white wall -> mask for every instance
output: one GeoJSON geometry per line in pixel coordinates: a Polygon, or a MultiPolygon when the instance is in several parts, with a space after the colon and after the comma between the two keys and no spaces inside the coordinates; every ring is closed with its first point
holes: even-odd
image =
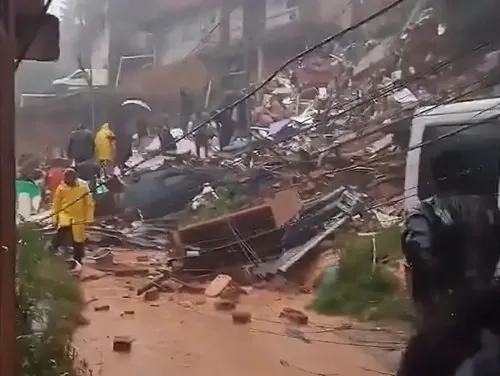
{"type": "Polygon", "coordinates": [[[218,27],[209,37],[205,42],[201,41],[206,39],[210,32],[218,23],[220,19],[220,9],[212,9],[202,11],[196,16],[184,19],[170,28],[165,33],[165,41],[163,51],[159,51],[159,64],[166,65],[183,59],[200,45],[206,46],[212,44],[217,44],[220,40],[220,28],[218,27]]]}
{"type": "Polygon", "coordinates": [[[242,6],[237,6],[230,14],[229,19],[230,39],[230,43],[234,43],[238,42],[242,39],[243,33],[243,10],[242,6]]]}
{"type": "Polygon", "coordinates": [[[298,0],[266,0],[266,30],[271,30],[277,27],[283,26],[290,23],[294,22],[298,20],[299,14],[298,0]]]}
{"type": "Polygon", "coordinates": [[[93,43],[91,60],[91,64],[92,68],[97,69],[103,69],[108,67],[108,62],[110,37],[109,28],[107,25],[104,31],[93,43]]]}

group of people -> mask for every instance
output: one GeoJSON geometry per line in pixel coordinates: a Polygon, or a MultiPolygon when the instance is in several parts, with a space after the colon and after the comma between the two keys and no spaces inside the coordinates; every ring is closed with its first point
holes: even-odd
{"type": "Polygon", "coordinates": [[[417,314],[417,332],[411,339],[401,361],[398,376],[461,376],[500,375],[500,285],[498,280],[500,269],[500,212],[497,202],[497,192],[484,190],[486,186],[470,168],[468,163],[460,148],[442,151],[432,160],[430,168],[435,195],[424,200],[407,214],[402,239],[402,247],[409,271],[408,286],[417,314]]]}
{"type": "Polygon", "coordinates": [[[94,137],[93,133],[82,124],[78,126],[76,130],[71,133],[67,149],[67,157],[73,161],[73,167],[68,168],[64,171],[62,181],[52,193],[52,218],[57,230],[52,240],[52,246],[55,251],[65,248],[72,248],[72,266],[78,269],[84,256],[85,227],[94,221],[95,202],[92,193],[96,187],[96,180],[99,175],[106,176],[112,175],[116,160],[116,137],[109,124],[104,123],[94,137]]]}
{"type": "MultiPolygon", "coordinates": [[[[180,97],[181,102],[180,111],[180,126],[184,133],[193,132],[193,136],[197,156],[201,158],[201,150],[207,153],[212,137],[217,135],[219,140],[219,146],[221,150],[230,145],[234,138],[247,136],[249,125],[249,110],[247,101],[243,101],[236,106],[221,112],[215,111],[211,112],[197,112],[193,99],[185,91],[181,90],[180,97]],[[213,117],[212,121],[207,121],[213,117]]],[[[220,109],[230,106],[242,96],[234,91],[226,91],[220,104],[220,109]]]]}
{"type": "Polygon", "coordinates": [[[111,129],[108,123],[104,123],[94,137],[93,133],[82,124],[76,130],[71,133],[67,149],[67,155],[70,160],[74,161],[75,170],[80,178],[89,182],[94,180],[99,171],[106,175],[111,175],[115,166],[116,158],[116,137],[114,133],[111,129]]]}
{"type": "MultiPolygon", "coordinates": [[[[435,195],[422,201],[407,214],[402,239],[402,248],[409,272],[408,288],[416,309],[418,325],[416,334],[411,339],[401,361],[397,376],[457,376],[500,375],[500,261],[500,215],[497,192],[474,191],[480,184],[468,168],[467,162],[458,148],[444,151],[435,156],[430,166],[435,195]],[[453,175],[450,171],[458,171],[456,166],[463,166],[462,173],[453,175]]],[[[82,125],[71,134],[67,152],[75,167],[65,170],[63,180],[53,195],[53,218],[58,230],[53,239],[53,247],[57,249],[68,239],[74,251],[74,259],[80,263],[84,254],[85,226],[94,220],[94,203],[89,185],[82,180],[91,181],[96,174],[95,165],[103,174],[111,174],[116,162],[116,136],[108,124],[103,124],[95,136],[82,125]]],[[[219,133],[221,148],[228,144],[235,130],[235,122],[230,111],[217,115],[215,128],[219,133]]],[[[198,156],[201,148],[207,148],[212,126],[205,123],[194,134],[198,156]]],[[[210,118],[209,113],[189,117],[183,115],[186,133],[210,118]]],[[[162,147],[175,147],[175,142],[166,123],[159,134],[162,147]]],[[[145,123],[138,133],[147,131],[145,123]]]]}

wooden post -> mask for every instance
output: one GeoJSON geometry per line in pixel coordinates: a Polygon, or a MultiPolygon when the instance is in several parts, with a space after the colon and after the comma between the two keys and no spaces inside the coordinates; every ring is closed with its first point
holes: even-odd
{"type": "Polygon", "coordinates": [[[13,0],[1,0],[2,8],[0,30],[0,73],[2,83],[0,87],[0,206],[1,219],[0,224],[0,376],[15,376],[18,372],[18,359],[16,336],[16,281],[15,277],[16,263],[16,252],[17,240],[16,231],[15,158],[14,146],[15,142],[15,103],[14,84],[15,66],[14,62],[15,52],[15,12],[13,0]]]}

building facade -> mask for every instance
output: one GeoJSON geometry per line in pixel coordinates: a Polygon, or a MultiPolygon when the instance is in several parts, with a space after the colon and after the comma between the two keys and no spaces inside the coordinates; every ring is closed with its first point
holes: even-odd
{"type": "Polygon", "coordinates": [[[250,82],[257,82],[276,68],[286,59],[296,54],[309,45],[352,24],[357,3],[364,0],[186,0],[146,0],[146,4],[125,5],[121,0],[105,0],[104,5],[104,24],[97,33],[97,27],[87,26],[89,35],[93,32],[90,57],[92,66],[109,68],[110,85],[126,87],[131,90],[135,89],[147,96],[172,95],[182,88],[200,90],[210,84],[213,90],[219,88],[233,89],[247,87],[250,82]]]}

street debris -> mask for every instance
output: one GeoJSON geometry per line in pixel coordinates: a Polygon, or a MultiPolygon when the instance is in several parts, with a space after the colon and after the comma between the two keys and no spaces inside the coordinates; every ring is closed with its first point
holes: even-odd
{"type": "Polygon", "coordinates": [[[308,316],[304,313],[301,311],[294,309],[286,307],[285,306],[279,315],[280,318],[284,318],[297,325],[307,325],[309,321],[308,316]]]}
{"type": "Polygon", "coordinates": [[[113,351],[117,352],[126,353],[130,353],[132,349],[133,338],[126,336],[115,336],[113,340],[113,351]]]}
{"type": "Polygon", "coordinates": [[[228,287],[232,280],[231,276],[221,274],[216,277],[207,287],[205,291],[205,295],[209,297],[216,297],[220,295],[223,291],[225,289],[228,287]]]}
{"type": "Polygon", "coordinates": [[[234,301],[228,300],[219,300],[214,302],[214,308],[219,311],[230,311],[235,309],[236,308],[236,304],[234,301]]]}
{"type": "MultiPolygon", "coordinates": [[[[211,152],[202,159],[192,154],[194,140],[190,136],[178,142],[176,151],[162,151],[159,135],[147,136],[148,145],[134,150],[131,158],[106,183],[106,192],[96,194],[96,222],[87,227],[88,254],[80,277],[83,282],[110,274],[121,278],[134,277],[145,280],[137,288],[127,287],[148,302],[159,300],[161,294],[201,294],[206,300],[217,299],[214,305],[217,310],[234,310],[241,295],[263,289],[281,291],[289,289],[306,294],[312,293],[324,274],[335,270],[339,260],[335,242],[340,232],[373,233],[402,223],[405,160],[412,116],[416,107],[437,104],[463,93],[478,76],[494,69],[499,54],[478,49],[467,64],[454,64],[445,42],[446,26],[439,23],[433,9],[416,9],[403,27],[391,35],[373,36],[364,43],[341,44],[336,41],[305,57],[291,69],[280,72],[252,101],[250,135],[235,135],[226,146],[219,148],[218,132],[214,132],[211,152]],[[119,252],[131,249],[149,253],[129,263],[116,262],[119,252]],[[105,274],[87,276],[87,265],[105,274]],[[298,276],[297,270],[307,270],[307,276],[298,276]]],[[[19,161],[19,181],[37,176],[36,181],[52,180],[72,162],[62,158],[47,158],[46,162],[35,156],[26,156],[19,161]]],[[[45,201],[27,220],[39,223],[41,232],[50,236],[55,232],[45,201]]],[[[281,316],[302,325],[307,324],[307,316],[299,312],[284,310],[281,316]]],[[[173,138],[185,137],[185,131],[175,127],[169,130],[173,138]]],[[[52,182],[41,189],[50,197],[52,182]]],[[[133,99],[142,102],[153,112],[154,107],[139,99],[133,99]]],[[[373,245],[373,263],[378,258],[373,245]]],[[[178,304],[193,307],[193,301],[178,304]]]]}
{"type": "Polygon", "coordinates": [[[250,312],[237,311],[232,313],[232,317],[233,323],[238,324],[247,324],[251,322],[251,319],[252,317],[250,312]]]}
{"type": "Polygon", "coordinates": [[[110,310],[110,306],[108,305],[100,305],[102,306],[98,306],[94,307],[94,311],[99,312],[108,311],[110,310]]]}
{"type": "Polygon", "coordinates": [[[146,302],[150,302],[158,300],[160,296],[160,292],[157,288],[149,290],[144,294],[144,299],[146,302]]]}

